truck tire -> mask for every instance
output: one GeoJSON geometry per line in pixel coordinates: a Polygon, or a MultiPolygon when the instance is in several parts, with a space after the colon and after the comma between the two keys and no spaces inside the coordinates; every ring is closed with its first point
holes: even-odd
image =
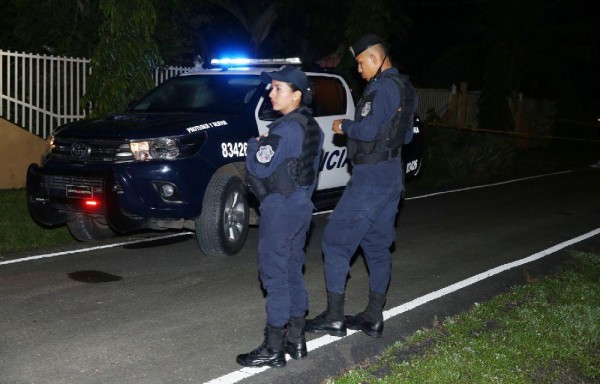
{"type": "Polygon", "coordinates": [[[195,219],[195,229],[196,239],[199,247],[204,254],[210,257],[232,256],[239,252],[245,243],[249,226],[249,208],[244,187],[242,181],[239,177],[227,174],[214,174],[211,179],[205,193],[201,215],[195,219]]]}
{"type": "Polygon", "coordinates": [[[82,242],[99,241],[109,239],[115,236],[115,232],[107,225],[99,222],[91,216],[78,212],[74,220],[67,222],[67,226],[70,233],[75,239],[82,242]]]}

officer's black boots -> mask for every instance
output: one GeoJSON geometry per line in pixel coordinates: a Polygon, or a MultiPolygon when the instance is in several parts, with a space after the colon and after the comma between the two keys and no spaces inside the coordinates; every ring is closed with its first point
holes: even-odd
{"type": "Polygon", "coordinates": [[[305,317],[300,317],[298,318],[291,318],[288,324],[288,331],[284,345],[285,353],[289,354],[291,358],[296,359],[301,359],[307,356],[307,350],[305,334],[305,317]]]}
{"type": "Polygon", "coordinates": [[[311,320],[307,320],[305,328],[307,332],[310,332],[322,334],[328,334],[334,336],[345,336],[347,332],[346,320],[344,314],[344,294],[339,294],[328,292],[327,295],[328,303],[325,311],[311,320]]]}
{"type": "Polygon", "coordinates": [[[286,364],[284,348],[284,343],[285,327],[277,327],[267,324],[265,331],[265,339],[261,345],[250,353],[238,355],[236,359],[237,363],[243,366],[250,367],[259,367],[263,366],[278,367],[284,367],[286,364]]]}
{"type": "Polygon", "coordinates": [[[383,308],[386,298],[386,294],[378,294],[370,291],[369,296],[369,301],[366,310],[354,316],[346,316],[347,327],[354,330],[360,330],[372,337],[378,338],[382,337],[383,327],[384,323],[383,318],[383,308]]]}

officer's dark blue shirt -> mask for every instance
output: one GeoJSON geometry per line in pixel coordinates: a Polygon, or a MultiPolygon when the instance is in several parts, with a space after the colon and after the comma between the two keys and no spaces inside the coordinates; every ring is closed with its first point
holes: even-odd
{"type": "MultiPolygon", "coordinates": [[[[370,102],[361,109],[357,109],[355,120],[343,119],[342,124],[342,130],[352,140],[369,142],[374,141],[384,124],[392,120],[400,105],[401,99],[399,87],[393,79],[384,77],[385,73],[399,75],[398,69],[392,67],[384,71],[376,78],[369,82],[363,96],[369,98],[370,102]]],[[[352,179],[358,180],[373,186],[387,186],[395,182],[402,182],[402,168],[400,156],[373,164],[358,164],[353,167],[352,179]]],[[[404,143],[412,141],[413,132],[412,127],[407,130],[404,143]]]]}
{"type": "MultiPolygon", "coordinates": [[[[281,164],[285,163],[287,159],[300,157],[303,146],[304,135],[302,126],[299,122],[285,116],[281,117],[270,125],[268,136],[261,136],[258,140],[252,137],[248,142],[246,164],[247,173],[248,172],[258,179],[264,179],[270,177],[281,164]]],[[[311,186],[299,187],[289,198],[306,197],[310,198],[316,186],[317,176],[311,186]]],[[[320,155],[316,157],[314,167],[316,176],[317,172],[320,155]]],[[[320,149],[323,141],[323,133],[319,130],[320,136],[320,149]]],[[[271,195],[282,195],[273,192],[271,195]]]]}

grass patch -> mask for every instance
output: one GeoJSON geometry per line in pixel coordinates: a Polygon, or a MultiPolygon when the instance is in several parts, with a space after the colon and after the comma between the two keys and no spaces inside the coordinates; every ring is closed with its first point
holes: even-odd
{"type": "Polygon", "coordinates": [[[24,251],[50,247],[61,246],[75,242],[65,226],[50,229],[41,226],[34,221],[29,213],[27,206],[26,193],[24,189],[0,190],[0,233],[0,259],[3,259],[2,255],[24,251]]]}
{"type": "Polygon", "coordinates": [[[482,304],[476,304],[468,311],[414,334],[405,341],[397,343],[372,362],[352,370],[346,375],[327,382],[333,384],[402,383],[600,383],[600,254],[576,253],[566,269],[556,275],[522,286],[514,287],[511,291],[482,304]]]}
{"type": "Polygon", "coordinates": [[[429,172],[440,176],[436,179],[440,185],[446,185],[456,183],[462,184],[472,180],[487,180],[501,175],[514,164],[517,150],[512,139],[506,136],[487,133],[477,133],[465,130],[459,130],[437,127],[433,126],[427,132],[426,153],[424,164],[430,164],[429,172]]]}

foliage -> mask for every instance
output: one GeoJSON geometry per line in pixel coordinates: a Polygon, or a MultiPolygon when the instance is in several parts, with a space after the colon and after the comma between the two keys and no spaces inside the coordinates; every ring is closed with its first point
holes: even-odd
{"type": "Polygon", "coordinates": [[[368,33],[375,33],[393,47],[396,43],[400,43],[407,39],[409,29],[412,25],[412,22],[405,11],[397,3],[384,0],[350,0],[348,6],[348,14],[345,20],[344,26],[345,34],[345,44],[348,45],[354,42],[361,36],[368,33]]]}
{"type": "MultiPolygon", "coordinates": [[[[589,11],[595,5],[589,0],[560,0],[422,1],[358,0],[267,0],[254,1],[234,0],[162,0],[153,2],[157,12],[157,27],[153,35],[166,62],[171,65],[190,65],[198,53],[206,58],[212,57],[226,45],[234,45],[242,39],[245,46],[252,42],[257,54],[273,56],[301,56],[309,66],[324,56],[337,52],[343,55],[343,61],[337,72],[347,76],[352,85],[362,85],[346,47],[357,37],[368,32],[378,33],[390,42],[394,64],[408,72],[417,86],[449,88],[452,83],[469,82],[469,89],[481,89],[486,76],[486,89],[493,93],[482,99],[497,107],[506,91],[491,89],[496,85],[510,87],[509,94],[522,92],[526,98],[542,98],[558,100],[560,118],[587,119],[596,112],[598,100],[596,86],[600,79],[600,71],[595,70],[600,56],[597,40],[600,26],[594,13],[589,11]],[[510,84],[492,80],[495,75],[507,80],[503,72],[510,73],[510,84]],[[235,12],[226,12],[221,3],[235,12]]],[[[104,15],[99,6],[105,0],[4,0],[2,6],[0,49],[81,57],[90,57],[99,41],[99,29],[104,15]]],[[[123,0],[121,8],[123,17],[129,17],[129,12],[150,1],[123,0]]],[[[502,126],[509,124],[504,114],[502,126]]]]}
{"type": "Polygon", "coordinates": [[[426,131],[425,138],[425,148],[426,152],[424,161],[425,167],[424,174],[431,174],[438,185],[452,185],[461,184],[470,179],[475,179],[479,181],[485,181],[505,173],[510,169],[515,157],[516,149],[510,138],[493,134],[480,133],[433,126],[429,126],[426,131]]]}
{"type": "Polygon", "coordinates": [[[84,104],[89,103],[92,107],[92,116],[102,116],[122,110],[131,101],[141,96],[154,86],[151,75],[153,69],[163,64],[156,43],[152,38],[156,23],[156,14],[153,0],[100,0],[100,9],[104,17],[100,32],[100,42],[91,60],[92,74],[90,75],[87,92],[82,99],[84,104]]]}
{"type": "Polygon", "coordinates": [[[335,1],[309,0],[278,0],[278,15],[272,26],[272,31],[261,47],[261,54],[272,57],[281,56],[288,57],[297,56],[301,57],[307,69],[324,56],[334,53],[344,39],[343,20],[347,12],[348,4],[335,1]],[[316,8],[320,12],[315,12],[316,8]]]}
{"type": "MultiPolygon", "coordinates": [[[[22,52],[86,58],[91,58],[99,41],[99,30],[103,20],[103,14],[99,8],[100,0],[56,0],[50,1],[28,0],[4,0],[2,7],[2,18],[0,18],[0,49],[22,52]]],[[[212,14],[206,0],[163,0],[155,2],[157,22],[154,35],[162,56],[169,65],[191,66],[196,55],[203,50],[203,37],[197,32],[201,26],[211,22],[212,14]]]]}
{"type": "Polygon", "coordinates": [[[249,42],[253,56],[257,57],[258,51],[262,44],[269,35],[273,24],[277,18],[279,5],[277,2],[261,1],[252,1],[236,2],[232,0],[211,0],[213,3],[222,7],[232,14],[240,23],[249,36],[249,42]]]}
{"type": "Polygon", "coordinates": [[[491,129],[510,131],[514,130],[515,122],[509,106],[509,98],[513,90],[512,70],[507,59],[507,53],[501,43],[487,58],[484,74],[482,92],[479,101],[478,123],[480,128],[491,129]]]}
{"type": "Polygon", "coordinates": [[[374,0],[370,1],[360,0],[350,0],[348,4],[348,14],[343,25],[345,33],[344,39],[341,43],[342,55],[342,61],[337,71],[347,79],[350,86],[358,94],[362,93],[365,85],[364,81],[358,76],[356,64],[354,58],[349,52],[350,45],[363,35],[369,33],[373,33],[381,37],[390,48],[390,57],[395,67],[401,67],[400,51],[395,47],[407,39],[408,30],[412,23],[411,19],[398,7],[398,3],[384,0],[374,0]]]}
{"type": "Polygon", "coordinates": [[[155,2],[157,21],[154,37],[160,50],[161,55],[165,63],[172,66],[192,66],[198,55],[205,55],[204,36],[199,32],[200,28],[213,22],[213,13],[211,7],[203,0],[161,0],[155,2]]]}
{"type": "Polygon", "coordinates": [[[492,2],[482,13],[479,19],[478,45],[472,46],[484,51],[481,107],[480,126],[485,128],[512,129],[513,125],[504,99],[521,91],[527,98],[544,98],[558,100],[558,111],[560,118],[587,119],[594,100],[598,100],[596,89],[591,84],[597,83],[598,73],[584,69],[591,68],[598,62],[598,23],[586,10],[586,0],[576,0],[572,2],[561,0],[549,2],[544,0],[507,0],[492,2]]]}
{"type": "Polygon", "coordinates": [[[484,304],[477,304],[467,312],[440,323],[434,320],[433,328],[420,331],[389,349],[379,358],[362,368],[353,369],[350,373],[332,382],[340,384],[353,383],[522,383],[597,382],[600,378],[597,355],[600,344],[600,329],[598,321],[600,317],[600,288],[597,283],[600,276],[600,254],[576,253],[572,264],[558,275],[542,279],[525,286],[514,287],[510,292],[496,297],[484,304]]]}
{"type": "Polygon", "coordinates": [[[0,17],[0,49],[31,53],[81,57],[85,58],[90,57],[97,42],[97,33],[100,22],[100,17],[97,0],[56,0],[50,1],[28,0],[3,0],[2,5],[2,17],[0,17]]]}

